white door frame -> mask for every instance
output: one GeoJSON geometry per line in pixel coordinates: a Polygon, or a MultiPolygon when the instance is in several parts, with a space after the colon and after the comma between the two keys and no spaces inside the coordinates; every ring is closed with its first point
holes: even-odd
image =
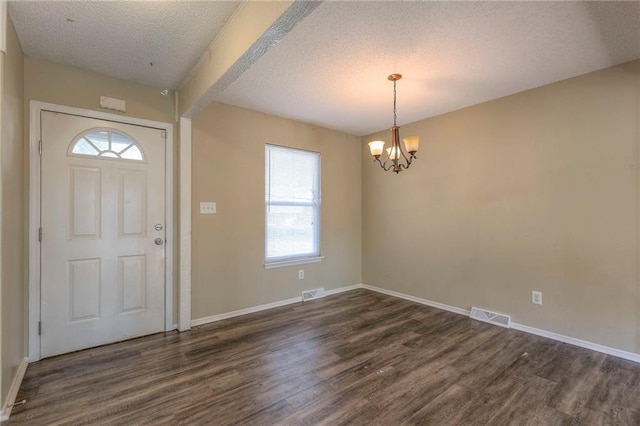
{"type": "Polygon", "coordinates": [[[29,228],[28,232],[29,244],[29,312],[28,347],[29,361],[33,362],[41,359],[41,354],[39,328],[41,301],[40,283],[41,279],[41,261],[40,244],[38,236],[41,213],[40,197],[41,193],[40,145],[41,135],[41,124],[40,117],[42,111],[50,111],[127,124],[156,128],[166,131],[165,162],[165,215],[166,219],[165,272],[165,330],[171,330],[176,328],[173,317],[173,251],[175,243],[173,237],[173,124],[71,107],[37,101],[30,101],[29,152],[29,228]]]}
{"type": "Polygon", "coordinates": [[[192,145],[192,125],[191,118],[181,117],[179,122],[180,140],[180,164],[179,168],[180,178],[180,187],[179,191],[180,197],[180,236],[179,297],[178,330],[183,331],[190,330],[191,326],[191,201],[191,195],[192,145]]]}

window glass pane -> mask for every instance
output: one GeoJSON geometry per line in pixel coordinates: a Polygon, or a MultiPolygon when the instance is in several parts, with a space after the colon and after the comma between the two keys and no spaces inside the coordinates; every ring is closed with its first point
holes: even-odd
{"type": "Polygon", "coordinates": [[[84,138],[81,138],[73,147],[72,153],[76,154],[87,155],[98,155],[98,151],[84,138]]]}
{"type": "Polygon", "coordinates": [[[89,139],[100,151],[104,151],[109,149],[109,138],[108,131],[96,131],[85,135],[85,138],[89,139]]]}
{"type": "Polygon", "coordinates": [[[125,151],[121,153],[121,157],[124,159],[137,160],[143,160],[142,154],[137,146],[134,145],[125,151]]]}
{"type": "Polygon", "coordinates": [[[312,152],[276,147],[271,147],[269,159],[270,163],[269,167],[271,172],[266,183],[270,188],[269,196],[272,201],[302,201],[313,202],[314,198],[315,182],[316,176],[314,172],[317,166],[316,164],[318,155],[312,152]]]}
{"type": "Polygon", "coordinates": [[[267,261],[277,261],[298,257],[320,256],[319,240],[320,182],[320,154],[312,152],[268,145],[265,150],[265,247],[265,257],[267,261]]]}
{"type": "Polygon", "coordinates": [[[122,134],[116,132],[112,132],[111,137],[111,149],[115,152],[119,153],[125,149],[132,144],[132,141],[126,136],[122,134]]]}
{"type": "Polygon", "coordinates": [[[272,206],[267,212],[267,249],[268,257],[285,257],[309,255],[313,255],[315,250],[314,208],[305,206],[272,206]]]}
{"type": "Polygon", "coordinates": [[[78,138],[70,149],[69,155],[86,155],[137,161],[145,161],[141,149],[136,145],[135,141],[123,134],[106,130],[95,130],[88,132],[84,135],[78,138]]]}

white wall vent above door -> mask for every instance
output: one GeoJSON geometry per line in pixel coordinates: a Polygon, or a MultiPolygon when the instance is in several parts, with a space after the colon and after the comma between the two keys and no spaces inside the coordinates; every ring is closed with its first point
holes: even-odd
{"type": "Polygon", "coordinates": [[[325,296],[325,292],[324,288],[319,288],[317,289],[302,291],[302,302],[306,301],[321,298],[325,296]]]}
{"type": "Polygon", "coordinates": [[[496,325],[507,328],[510,328],[511,324],[511,316],[497,313],[475,307],[472,307],[470,315],[471,318],[496,325]]]}

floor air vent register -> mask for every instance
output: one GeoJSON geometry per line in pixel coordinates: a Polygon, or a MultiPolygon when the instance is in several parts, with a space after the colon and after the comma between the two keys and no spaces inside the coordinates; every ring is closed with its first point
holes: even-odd
{"type": "Polygon", "coordinates": [[[302,302],[307,301],[324,297],[325,296],[325,292],[324,288],[320,288],[311,290],[303,291],[302,292],[302,302]]]}
{"type": "Polygon", "coordinates": [[[476,307],[472,307],[470,315],[471,318],[474,319],[492,324],[507,328],[511,328],[511,317],[507,315],[502,314],[493,312],[476,307]]]}

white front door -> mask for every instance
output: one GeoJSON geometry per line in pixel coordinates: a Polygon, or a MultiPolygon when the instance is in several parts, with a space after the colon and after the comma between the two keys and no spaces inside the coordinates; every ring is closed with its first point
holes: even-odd
{"type": "Polygon", "coordinates": [[[165,261],[165,134],[163,130],[46,111],[41,112],[42,153],[41,164],[41,356],[45,357],[153,333],[164,330],[165,261]]]}

